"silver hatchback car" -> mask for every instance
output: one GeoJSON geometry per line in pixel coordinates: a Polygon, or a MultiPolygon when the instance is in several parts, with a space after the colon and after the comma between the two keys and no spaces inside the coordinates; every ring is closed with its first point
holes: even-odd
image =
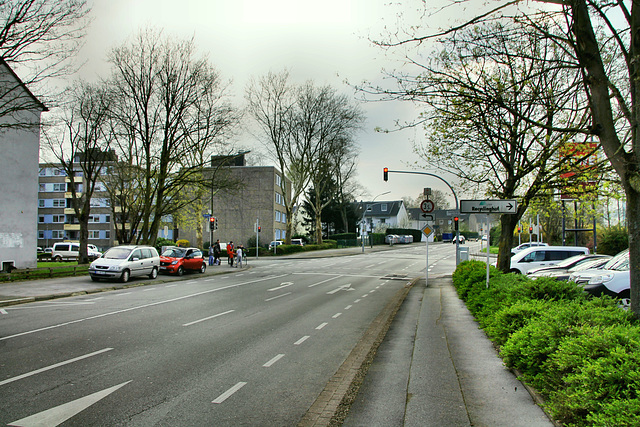
{"type": "Polygon", "coordinates": [[[96,281],[102,279],[118,279],[122,282],[127,282],[130,277],[146,275],[153,280],[157,277],[160,265],[160,259],[157,251],[154,247],[146,246],[118,246],[109,249],[99,258],[90,264],[89,271],[92,280],[96,281]]]}

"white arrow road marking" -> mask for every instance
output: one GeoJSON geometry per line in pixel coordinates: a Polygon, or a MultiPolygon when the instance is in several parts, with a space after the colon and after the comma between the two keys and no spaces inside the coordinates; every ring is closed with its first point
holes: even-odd
{"type": "Polygon", "coordinates": [[[269,292],[271,292],[285,288],[293,285],[293,282],[282,282],[280,286],[266,290],[269,292]]]}
{"type": "Polygon", "coordinates": [[[337,288],[331,291],[327,292],[327,294],[331,295],[336,293],[342,290],[351,291],[356,290],[352,288],[350,283],[345,285],[344,285],[337,288]]]}
{"type": "Polygon", "coordinates": [[[81,356],[71,359],[33,371],[14,377],[1,381],[0,382],[0,386],[34,375],[56,368],[62,366],[72,363],[106,352],[113,350],[113,348],[106,348],[101,350],[81,356]]]}
{"type": "Polygon", "coordinates": [[[247,384],[246,382],[239,382],[234,386],[232,387],[224,393],[219,396],[219,397],[212,401],[212,403],[218,404],[222,403],[228,398],[247,384]]]}
{"type": "Polygon", "coordinates": [[[28,417],[10,423],[9,426],[30,427],[54,427],[59,425],[90,406],[99,401],[131,382],[130,381],[112,387],[50,409],[28,417]]]}
{"type": "Polygon", "coordinates": [[[6,315],[7,314],[9,313],[5,310],[4,309],[0,309],[0,314],[6,315]]]}

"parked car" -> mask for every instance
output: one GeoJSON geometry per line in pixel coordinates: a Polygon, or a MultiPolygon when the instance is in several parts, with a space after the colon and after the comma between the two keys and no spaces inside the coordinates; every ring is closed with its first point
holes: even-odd
{"type": "Polygon", "coordinates": [[[597,296],[604,294],[623,299],[629,298],[630,294],[629,255],[629,249],[621,252],[612,258],[599,269],[592,269],[579,272],[572,274],[569,279],[583,286],[585,291],[590,294],[597,296]]]}
{"type": "MultiPolygon", "coordinates": [[[[463,234],[459,236],[460,240],[460,244],[464,244],[466,240],[463,234]]],[[[456,242],[457,237],[455,235],[452,240],[452,243],[455,244],[456,242]]]]}
{"type": "Polygon", "coordinates": [[[108,249],[102,256],[91,263],[89,269],[89,273],[92,280],[96,281],[102,279],[118,279],[122,282],[127,282],[130,277],[147,275],[150,279],[155,279],[158,274],[160,266],[160,258],[156,249],[149,246],[133,246],[118,246],[108,249]]]}
{"type": "MultiPolygon", "coordinates": [[[[79,243],[67,242],[58,242],[53,245],[51,257],[53,261],[73,260],[78,259],[80,246],[79,243]]],[[[96,247],[92,245],[87,245],[87,251],[89,259],[92,260],[100,257],[102,255],[98,252],[96,247]],[[89,246],[93,246],[94,250],[89,246]]]]}
{"type": "Polygon", "coordinates": [[[519,252],[511,257],[510,272],[525,274],[530,270],[547,266],[555,265],[561,261],[573,256],[583,254],[589,254],[589,249],[585,247],[571,246],[534,246],[519,252]]]}
{"type": "Polygon", "coordinates": [[[548,243],[540,242],[525,242],[527,243],[523,243],[516,247],[511,249],[511,252],[512,256],[519,252],[520,252],[531,247],[548,246],[548,243]]]}
{"type": "Polygon", "coordinates": [[[385,236],[385,243],[390,244],[395,244],[399,242],[399,237],[398,235],[390,234],[385,236]]]}
{"type": "Polygon", "coordinates": [[[304,241],[301,239],[292,239],[291,242],[292,245],[295,245],[304,246],[304,241]]]}
{"type": "Polygon", "coordinates": [[[282,245],[284,243],[281,241],[271,241],[269,245],[269,250],[273,250],[276,246],[282,245]]]}
{"type": "Polygon", "coordinates": [[[203,274],[206,270],[206,263],[202,251],[197,248],[168,247],[160,256],[160,272],[182,276],[186,270],[197,271],[203,274]]]}
{"type": "Polygon", "coordinates": [[[570,257],[554,265],[530,270],[527,273],[530,277],[535,276],[545,276],[550,275],[547,273],[555,273],[561,271],[566,271],[574,267],[596,260],[600,260],[602,265],[610,259],[612,256],[599,254],[582,254],[570,257]]]}
{"type": "MultiPolygon", "coordinates": [[[[529,278],[536,279],[542,277],[548,277],[557,280],[568,280],[572,274],[582,271],[601,268],[612,257],[608,256],[600,256],[602,257],[588,259],[584,262],[578,263],[569,268],[553,268],[553,267],[537,269],[533,274],[530,270],[527,274],[529,278]]],[[[562,262],[556,265],[562,264],[562,262]]]]}

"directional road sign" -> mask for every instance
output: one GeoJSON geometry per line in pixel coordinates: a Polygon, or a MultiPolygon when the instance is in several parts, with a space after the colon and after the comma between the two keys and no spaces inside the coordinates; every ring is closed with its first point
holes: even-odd
{"type": "Polygon", "coordinates": [[[501,214],[517,214],[517,204],[516,200],[460,200],[460,213],[501,214]]]}

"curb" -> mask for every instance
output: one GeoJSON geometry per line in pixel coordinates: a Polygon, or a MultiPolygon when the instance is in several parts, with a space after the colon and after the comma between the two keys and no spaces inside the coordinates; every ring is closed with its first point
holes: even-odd
{"type": "Polygon", "coordinates": [[[386,334],[395,316],[405,299],[409,291],[420,278],[415,278],[394,295],[393,299],[386,305],[374,320],[345,360],[327,384],[324,389],[300,421],[297,427],[317,427],[335,425],[341,425],[355,396],[366,374],[367,370],[386,334]]]}

